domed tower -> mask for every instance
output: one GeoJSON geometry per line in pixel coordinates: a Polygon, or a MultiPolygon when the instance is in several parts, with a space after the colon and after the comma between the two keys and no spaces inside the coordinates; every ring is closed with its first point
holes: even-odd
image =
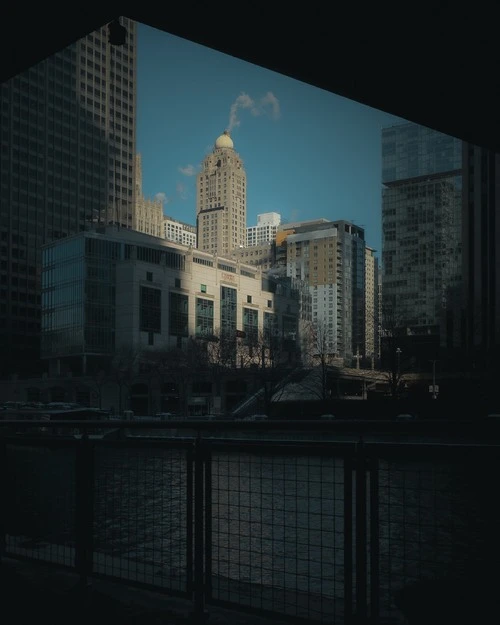
{"type": "Polygon", "coordinates": [[[212,152],[206,156],[203,162],[201,171],[197,176],[197,198],[196,202],[197,226],[197,245],[199,249],[221,256],[228,256],[231,250],[246,245],[246,176],[242,160],[236,152],[229,131],[225,130],[216,140],[212,152]]]}

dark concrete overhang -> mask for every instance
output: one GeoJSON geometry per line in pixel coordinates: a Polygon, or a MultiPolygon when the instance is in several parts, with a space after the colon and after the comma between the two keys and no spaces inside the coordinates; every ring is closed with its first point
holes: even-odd
{"type": "MultiPolygon", "coordinates": [[[[406,5],[371,3],[308,3],[301,6],[284,5],[278,9],[271,3],[242,4],[236,12],[234,3],[217,3],[164,5],[140,2],[133,5],[127,16],[145,24],[283,74],[309,84],[495,151],[500,151],[500,81],[498,71],[497,25],[492,7],[489,15],[481,4],[475,5],[440,2],[406,5]]],[[[66,13],[49,12],[47,6],[34,9],[12,3],[2,17],[1,58],[1,77],[3,81],[115,18],[112,10],[72,5],[66,13]]]]}

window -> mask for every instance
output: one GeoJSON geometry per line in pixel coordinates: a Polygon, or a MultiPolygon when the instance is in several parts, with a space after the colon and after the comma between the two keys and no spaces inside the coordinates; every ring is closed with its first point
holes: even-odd
{"type": "Polygon", "coordinates": [[[272,308],[272,300],[267,300],[267,306],[268,308],[272,308]]]}
{"type": "Polygon", "coordinates": [[[146,280],[150,282],[154,281],[153,280],[153,273],[151,272],[146,272],[146,280]]]}
{"type": "Polygon", "coordinates": [[[150,346],[154,345],[154,334],[153,332],[149,332],[148,335],[148,345],[150,346]]]}
{"type": "Polygon", "coordinates": [[[201,284],[200,287],[201,292],[203,293],[207,293],[207,286],[203,284],[201,284]]]}
{"type": "Polygon", "coordinates": [[[243,330],[246,336],[245,343],[250,346],[254,346],[257,344],[258,332],[258,311],[254,309],[243,308],[243,330]]]}
{"type": "Polygon", "coordinates": [[[252,297],[251,295],[247,295],[247,303],[252,303],[252,297]]]}
{"type": "Polygon", "coordinates": [[[140,330],[143,331],[161,333],[161,290],[147,287],[140,287],[140,330]]]}
{"type": "Polygon", "coordinates": [[[175,278],[175,286],[176,288],[180,288],[181,286],[181,282],[180,278],[175,278]]]}
{"type": "Polygon", "coordinates": [[[170,292],[169,321],[169,332],[171,335],[175,335],[179,337],[188,336],[188,296],[181,294],[170,292]]]}
{"type": "Polygon", "coordinates": [[[214,305],[213,301],[201,298],[196,298],[196,311],[195,332],[196,336],[212,336],[214,331],[213,321],[214,313],[214,305]]]}

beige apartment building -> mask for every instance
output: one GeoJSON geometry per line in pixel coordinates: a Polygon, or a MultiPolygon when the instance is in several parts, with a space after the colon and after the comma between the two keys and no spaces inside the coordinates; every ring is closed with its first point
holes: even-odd
{"type": "Polygon", "coordinates": [[[232,249],[246,246],[246,212],[247,208],[246,183],[246,175],[242,160],[235,150],[229,131],[226,131],[216,139],[213,150],[203,161],[201,171],[197,176],[197,191],[196,204],[197,226],[197,241],[198,249],[212,254],[228,257],[232,249]]]}
{"type": "Polygon", "coordinates": [[[277,233],[277,265],[286,266],[287,275],[304,281],[308,284],[312,299],[312,323],[322,335],[322,349],[326,349],[331,358],[340,358],[350,365],[354,357],[365,356],[365,252],[364,229],[344,220],[334,221],[320,219],[296,224],[288,224],[277,233]]]}
{"type": "Polygon", "coordinates": [[[378,314],[378,286],[379,278],[378,261],[373,248],[366,246],[365,251],[365,355],[373,364],[378,356],[378,325],[379,321],[378,314]]]}
{"type": "Polygon", "coordinates": [[[231,252],[231,257],[245,263],[258,267],[263,271],[267,271],[275,265],[276,261],[276,246],[274,242],[265,242],[248,247],[236,248],[231,252]]]}

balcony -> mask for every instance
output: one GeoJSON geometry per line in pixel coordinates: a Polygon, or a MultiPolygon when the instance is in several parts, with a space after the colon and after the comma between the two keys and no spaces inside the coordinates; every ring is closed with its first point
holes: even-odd
{"type": "Polygon", "coordinates": [[[198,621],[218,607],[292,621],[344,624],[406,624],[405,616],[418,608],[425,622],[477,623],[480,610],[490,609],[496,593],[487,591],[486,571],[497,569],[500,550],[493,497],[487,485],[500,467],[498,423],[491,421],[476,429],[474,442],[471,437],[472,424],[440,422],[331,422],[201,422],[168,424],[155,422],[2,422],[0,473],[5,503],[0,517],[4,540],[3,557],[47,565],[77,575],[83,586],[96,579],[159,592],[160,598],[184,600],[198,621]],[[467,588],[449,602],[450,589],[467,588]],[[442,620],[432,620],[442,610],[442,620]],[[486,580],[478,590],[477,579],[486,580]]]}

